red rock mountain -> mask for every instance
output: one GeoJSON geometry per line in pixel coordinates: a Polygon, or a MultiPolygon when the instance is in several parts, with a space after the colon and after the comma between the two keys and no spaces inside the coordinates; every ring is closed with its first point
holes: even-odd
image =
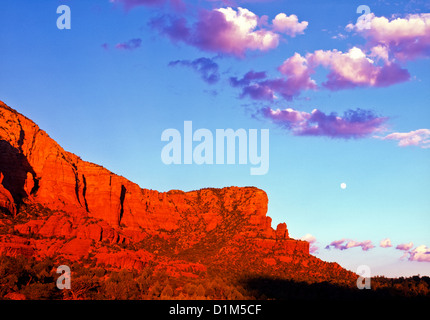
{"type": "Polygon", "coordinates": [[[265,192],[254,187],[231,187],[220,189],[210,188],[188,192],[174,190],[165,192],[143,189],[136,184],[98,165],[87,162],[62,148],[32,121],[0,101],[0,207],[8,219],[0,221],[0,227],[13,232],[0,234],[0,253],[44,257],[61,253],[73,260],[91,254],[100,262],[123,268],[143,268],[150,260],[156,260],[173,273],[188,270],[206,270],[207,265],[237,264],[237,272],[240,272],[244,250],[262,271],[267,268],[276,270],[295,263],[306,273],[306,266],[313,265],[321,269],[320,279],[328,279],[341,272],[345,278],[354,279],[355,275],[343,269],[337,264],[324,262],[309,254],[309,242],[291,239],[285,223],[279,224],[275,231],[271,226],[271,218],[267,216],[268,199],[265,192]],[[123,248],[115,252],[108,251],[105,244],[124,244],[123,248]],[[22,219],[18,219],[21,215],[27,215],[22,219]]]}

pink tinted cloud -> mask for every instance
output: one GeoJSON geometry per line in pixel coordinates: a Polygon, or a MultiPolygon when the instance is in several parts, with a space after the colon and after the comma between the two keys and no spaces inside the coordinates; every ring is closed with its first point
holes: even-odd
{"type": "Polygon", "coordinates": [[[341,249],[341,248],[343,244],[346,240],[347,239],[339,239],[341,240],[336,240],[331,242],[330,244],[325,247],[325,249],[330,249],[330,247],[333,247],[337,249],[341,249]]]}
{"type": "Polygon", "coordinates": [[[374,137],[383,140],[398,140],[398,146],[402,147],[411,146],[417,146],[421,148],[430,148],[430,129],[419,129],[417,130],[403,133],[399,132],[391,133],[384,137],[374,137]]]}
{"type": "Polygon", "coordinates": [[[240,79],[236,77],[230,77],[230,84],[234,87],[241,87],[242,89],[241,97],[249,96],[253,99],[258,100],[273,100],[275,96],[274,90],[269,86],[265,82],[267,77],[266,72],[255,72],[252,70],[248,72],[240,79]]]}
{"type": "Polygon", "coordinates": [[[413,243],[411,241],[410,243],[404,244],[400,244],[396,246],[396,249],[406,251],[408,251],[413,247],[413,243]]]}
{"type": "Polygon", "coordinates": [[[413,244],[411,241],[410,243],[400,244],[396,246],[396,249],[404,251],[404,253],[401,258],[400,256],[401,261],[403,259],[409,254],[409,256],[408,260],[411,261],[426,262],[430,262],[430,248],[424,245],[421,245],[413,249],[412,250],[413,244]]]}
{"type": "Polygon", "coordinates": [[[254,71],[250,71],[241,79],[234,77],[230,78],[230,83],[235,87],[242,87],[242,92],[241,97],[248,96],[256,100],[273,100],[277,98],[277,93],[287,100],[292,100],[294,97],[299,95],[303,90],[316,89],[316,85],[315,81],[311,79],[311,75],[314,71],[308,67],[306,59],[296,52],[293,56],[286,60],[284,62],[278,69],[286,77],[284,78],[266,79],[266,72],[259,72],[259,77],[250,78],[249,75],[254,73],[254,71]]]}
{"type": "Polygon", "coordinates": [[[363,138],[375,132],[382,130],[382,126],[388,118],[376,116],[372,111],[359,109],[346,111],[342,117],[338,116],[336,113],[326,114],[316,109],[310,113],[289,108],[282,110],[278,109],[274,110],[268,107],[261,111],[262,115],[284,128],[290,131],[295,135],[300,136],[325,136],[333,138],[342,138],[346,139],[353,138],[363,138]]]}
{"type": "Polygon", "coordinates": [[[136,38],[128,41],[116,44],[115,47],[116,49],[125,50],[134,50],[140,47],[141,46],[142,40],[138,38],[136,38]]]}
{"type": "Polygon", "coordinates": [[[367,240],[359,242],[354,240],[348,239],[340,239],[342,240],[337,240],[332,242],[324,248],[329,249],[332,247],[336,249],[343,250],[349,249],[355,247],[361,247],[363,251],[367,251],[370,249],[374,248],[374,246],[370,240],[367,240]]]}
{"type": "Polygon", "coordinates": [[[407,260],[411,261],[426,262],[430,262],[430,248],[424,245],[421,245],[409,252],[410,254],[409,259],[407,260]]]}
{"type": "Polygon", "coordinates": [[[234,86],[238,87],[242,87],[241,98],[248,96],[255,100],[266,100],[271,101],[278,98],[277,93],[284,98],[290,102],[293,98],[301,93],[301,90],[305,88],[305,85],[301,84],[299,80],[295,78],[283,79],[285,78],[267,79],[255,81],[249,81],[246,85],[246,74],[245,77],[241,79],[234,77],[230,78],[230,83],[234,86]]]}
{"type": "Polygon", "coordinates": [[[316,241],[316,237],[310,234],[307,234],[301,238],[300,239],[300,240],[309,242],[310,247],[309,248],[309,252],[312,253],[316,253],[319,249],[319,247],[315,245],[316,241]]]}
{"type": "Polygon", "coordinates": [[[385,248],[392,247],[391,240],[388,238],[381,240],[380,243],[380,247],[385,248]]]}
{"type": "MultiPolygon", "coordinates": [[[[228,7],[210,10],[200,10],[198,19],[190,26],[185,18],[180,18],[169,16],[164,16],[151,21],[150,25],[174,41],[180,41],[199,48],[206,51],[217,52],[232,55],[243,58],[247,50],[260,51],[267,51],[277,47],[280,39],[280,33],[272,27],[263,27],[262,20],[266,19],[255,14],[247,9],[238,7],[237,10],[228,7]]],[[[294,30],[294,23],[283,33],[292,34],[302,33],[304,29],[299,27],[294,30]]],[[[303,25],[297,21],[297,24],[303,25]]]]}
{"type": "Polygon", "coordinates": [[[278,69],[283,75],[287,77],[286,87],[291,88],[295,88],[290,90],[295,93],[299,91],[310,89],[316,89],[317,86],[315,81],[311,79],[311,74],[313,74],[314,70],[308,66],[308,62],[309,61],[296,52],[293,56],[284,61],[282,65],[278,69]]]}
{"type": "Polygon", "coordinates": [[[402,60],[411,60],[420,57],[428,57],[430,54],[430,13],[410,14],[403,18],[393,18],[389,19],[385,17],[377,17],[371,12],[368,19],[368,24],[361,22],[354,24],[350,24],[345,28],[348,30],[353,30],[364,36],[367,40],[369,46],[382,46],[386,48],[394,58],[402,60]]]}
{"type": "Polygon", "coordinates": [[[199,47],[205,50],[227,53],[242,57],[244,56],[246,50],[255,50],[266,51],[277,47],[279,43],[279,35],[270,30],[261,28],[257,30],[258,22],[258,16],[246,9],[240,8],[236,11],[231,8],[221,8],[210,11],[202,11],[200,19],[195,25],[193,42],[199,47]]]}
{"type": "MultiPolygon", "coordinates": [[[[393,62],[385,61],[382,65],[378,65],[375,61],[369,58],[364,51],[354,46],[346,53],[336,50],[318,50],[311,54],[307,54],[307,63],[314,68],[318,66],[323,66],[329,70],[327,77],[327,81],[321,85],[331,90],[338,90],[347,88],[362,87],[384,87],[409,80],[410,76],[409,72],[393,62]]],[[[373,56],[377,54],[381,55],[384,54],[380,51],[373,52],[373,56]]]]}
{"type": "MultiPolygon", "coordinates": [[[[336,50],[319,50],[308,54],[304,57],[297,53],[284,61],[277,70],[284,76],[272,79],[263,78],[259,79],[253,79],[247,82],[230,81],[232,85],[242,87],[242,92],[241,97],[247,96],[257,100],[267,100],[271,101],[277,98],[278,94],[285,99],[290,101],[301,94],[305,90],[315,90],[319,88],[316,81],[311,78],[316,69],[321,66],[329,70],[326,81],[320,85],[331,90],[338,90],[359,87],[383,87],[406,81],[410,79],[410,75],[408,71],[402,68],[397,64],[386,59],[386,54],[383,48],[376,48],[368,55],[363,51],[357,47],[353,47],[346,53],[336,50]],[[372,56],[375,60],[371,59],[372,56]]],[[[231,79],[238,80],[236,77],[231,79]]]]}
{"type": "Polygon", "coordinates": [[[347,242],[345,246],[346,248],[347,249],[355,247],[361,247],[363,251],[367,251],[370,249],[374,248],[374,246],[370,240],[367,240],[360,242],[352,240],[351,240],[347,242]]]}

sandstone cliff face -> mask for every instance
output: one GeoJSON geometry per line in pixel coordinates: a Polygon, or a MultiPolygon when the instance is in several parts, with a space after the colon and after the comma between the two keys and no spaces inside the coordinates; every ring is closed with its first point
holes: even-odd
{"type": "Polygon", "coordinates": [[[15,215],[16,213],[16,208],[14,200],[11,194],[7,189],[3,187],[2,182],[4,178],[3,174],[4,173],[0,172],[0,208],[2,208],[8,212],[10,214],[15,215]]]}
{"type": "Polygon", "coordinates": [[[286,223],[280,224],[276,231],[271,227],[271,218],[266,216],[268,200],[265,192],[253,187],[232,187],[220,189],[204,189],[190,192],[172,191],[163,193],[141,188],[136,184],[98,165],[84,161],[77,156],[64,150],[31,120],[0,102],[0,171],[4,176],[2,184],[4,188],[0,190],[0,204],[14,214],[17,207],[25,201],[39,203],[52,210],[61,210],[83,217],[87,216],[105,221],[108,225],[102,226],[98,225],[89,230],[85,227],[80,235],[76,234],[69,220],[56,216],[38,224],[34,221],[27,225],[19,227],[21,232],[38,232],[44,235],[77,236],[82,239],[104,240],[108,233],[117,240],[121,237],[137,240],[141,240],[142,231],[147,235],[160,235],[183,230],[184,225],[191,226],[192,236],[186,235],[181,236],[190,245],[200,241],[209,234],[215,238],[221,236],[216,231],[230,225],[237,226],[239,235],[251,239],[257,238],[263,246],[271,246],[271,241],[289,243],[276,248],[293,248],[308,254],[308,243],[289,239],[286,223]],[[124,233],[114,231],[120,226],[124,233]]]}
{"type": "Polygon", "coordinates": [[[36,201],[52,209],[87,213],[94,217],[103,219],[113,226],[117,226],[121,223],[136,230],[140,227],[150,230],[175,230],[182,215],[192,212],[202,212],[208,228],[214,228],[221,214],[220,210],[231,211],[238,210],[249,216],[250,223],[257,228],[265,228],[267,205],[267,197],[264,192],[255,188],[228,188],[217,191],[209,189],[185,193],[180,191],[163,193],[141,188],[136,184],[102,167],[82,160],[73,154],[65,151],[43,131],[30,120],[2,104],[0,108],[0,136],[1,140],[0,171],[5,174],[4,185],[12,194],[17,203],[24,198],[31,197],[36,201]]]}
{"type": "Polygon", "coordinates": [[[30,198],[52,209],[59,209],[90,214],[101,217],[113,225],[119,225],[123,208],[126,190],[141,190],[137,186],[124,178],[116,175],[99,166],[83,161],[78,157],[64,150],[32,121],[1,103],[0,112],[0,170],[4,175],[3,186],[10,191],[17,204],[24,198],[30,198]]]}

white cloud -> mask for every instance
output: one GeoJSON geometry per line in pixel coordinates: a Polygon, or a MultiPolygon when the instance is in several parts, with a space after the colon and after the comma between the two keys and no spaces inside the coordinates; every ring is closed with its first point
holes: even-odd
{"type": "Polygon", "coordinates": [[[298,18],[297,16],[293,14],[289,16],[288,16],[284,13],[279,13],[272,21],[274,31],[285,33],[290,36],[294,37],[298,34],[302,34],[305,29],[306,29],[308,25],[307,21],[298,22],[298,18]]]}

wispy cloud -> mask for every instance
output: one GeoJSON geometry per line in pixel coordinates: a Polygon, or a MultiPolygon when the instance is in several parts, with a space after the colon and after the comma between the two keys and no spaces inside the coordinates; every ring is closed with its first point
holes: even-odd
{"type": "Polygon", "coordinates": [[[353,138],[362,138],[380,130],[387,118],[379,117],[375,115],[372,111],[359,109],[346,111],[343,116],[339,116],[335,113],[327,114],[315,109],[310,113],[289,108],[282,110],[278,109],[274,110],[268,107],[261,110],[261,114],[266,118],[272,120],[273,122],[290,131],[295,135],[302,136],[327,136],[333,138],[342,138],[346,139],[353,138]]]}
{"type": "Polygon", "coordinates": [[[349,239],[341,239],[332,242],[324,248],[326,249],[330,249],[332,247],[336,249],[343,250],[344,250],[356,247],[361,247],[363,251],[367,251],[370,249],[374,248],[374,246],[370,240],[361,241],[361,242],[349,239]]]}
{"type": "MultiPolygon", "coordinates": [[[[425,245],[421,245],[413,249],[413,243],[411,242],[397,245],[395,249],[400,250],[404,252],[401,258],[401,260],[408,257],[408,261],[426,262],[430,262],[430,248],[425,245]]],[[[328,250],[332,248],[340,250],[345,250],[356,247],[361,247],[362,251],[367,251],[375,247],[370,240],[361,241],[357,241],[343,238],[343,239],[333,241],[324,248],[328,250]]],[[[392,247],[391,239],[387,238],[380,241],[380,247],[385,248],[392,247]]],[[[310,239],[310,243],[316,239],[311,235],[307,235],[300,240],[305,240],[306,236],[310,239]]]]}
{"type": "Polygon", "coordinates": [[[219,69],[218,64],[211,59],[203,57],[191,61],[189,60],[181,60],[171,61],[168,66],[178,66],[178,65],[192,68],[194,70],[199,73],[202,79],[206,82],[210,84],[214,84],[220,80],[219,69]]]}
{"type": "Polygon", "coordinates": [[[116,44],[115,47],[116,49],[125,50],[133,50],[137,49],[141,46],[142,42],[143,41],[139,38],[133,38],[135,39],[128,40],[128,41],[116,44]]]}
{"type": "Polygon", "coordinates": [[[383,137],[376,136],[374,137],[383,140],[398,140],[398,146],[402,147],[411,146],[417,146],[421,148],[430,148],[430,129],[418,129],[418,130],[407,132],[397,132],[389,134],[383,137]]]}

